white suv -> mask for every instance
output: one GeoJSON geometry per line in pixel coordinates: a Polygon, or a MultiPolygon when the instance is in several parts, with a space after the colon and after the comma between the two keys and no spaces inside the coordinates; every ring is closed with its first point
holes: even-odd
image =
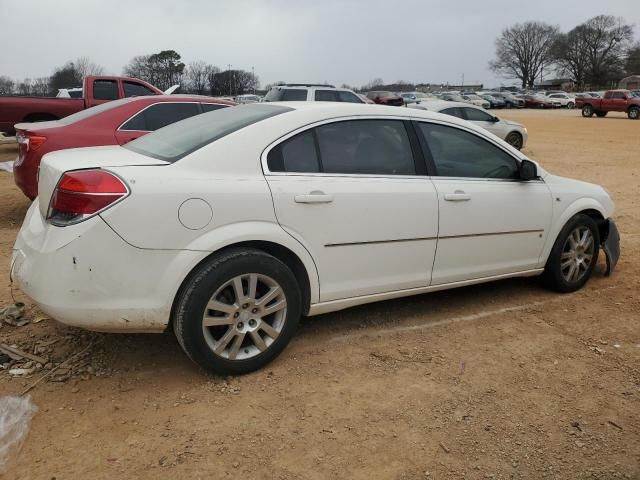
{"type": "Polygon", "coordinates": [[[323,101],[353,103],[367,103],[351,90],[342,88],[337,88],[331,85],[307,84],[287,84],[272,87],[265,97],[264,102],[287,101],[323,101]]]}

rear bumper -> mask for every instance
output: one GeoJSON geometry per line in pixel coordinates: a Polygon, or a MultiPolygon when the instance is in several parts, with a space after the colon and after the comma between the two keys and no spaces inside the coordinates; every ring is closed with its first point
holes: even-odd
{"type": "Polygon", "coordinates": [[[42,221],[37,199],[29,209],[13,250],[10,273],[12,280],[48,315],[64,324],[95,331],[162,332],[169,323],[172,303],[184,273],[174,266],[188,264],[198,252],[138,249],[126,243],[98,216],[71,227],[54,227],[42,221]]]}

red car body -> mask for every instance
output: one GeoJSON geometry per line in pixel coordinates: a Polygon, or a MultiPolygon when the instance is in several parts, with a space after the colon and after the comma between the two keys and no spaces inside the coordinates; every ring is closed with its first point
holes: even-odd
{"type": "Polygon", "coordinates": [[[540,96],[530,95],[524,95],[524,108],[552,108],[553,104],[549,101],[545,99],[540,96]]]}
{"type": "Polygon", "coordinates": [[[14,165],[14,181],[27,197],[33,199],[38,195],[37,176],[41,158],[47,153],[58,150],[82,147],[112,145],[121,145],[164,126],[186,118],[219,108],[236,105],[236,103],[210,97],[183,95],[161,95],[127,98],[111,102],[86,110],[56,121],[16,124],[16,135],[19,146],[19,153],[14,165]]]}
{"type": "Polygon", "coordinates": [[[136,96],[160,95],[164,93],[148,83],[141,80],[127,77],[103,76],[89,76],[84,79],[83,92],[83,98],[60,98],[17,96],[0,96],[0,132],[15,133],[14,125],[21,122],[30,122],[47,121],[60,119],[77,112],[109,101],[136,96]]]}
{"type": "Polygon", "coordinates": [[[404,99],[400,96],[387,91],[371,91],[366,94],[367,97],[377,104],[392,106],[405,106],[404,99]]]}

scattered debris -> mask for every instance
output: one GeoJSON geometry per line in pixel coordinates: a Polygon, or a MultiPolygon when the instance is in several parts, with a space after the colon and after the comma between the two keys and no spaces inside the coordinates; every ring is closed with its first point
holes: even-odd
{"type": "Polygon", "coordinates": [[[442,442],[439,442],[440,447],[442,448],[445,453],[450,453],[450,449],[442,442]]]}
{"type": "Polygon", "coordinates": [[[623,427],[619,425],[613,421],[612,420],[608,420],[608,423],[615,427],[616,428],[620,430],[623,430],[623,427]]]}
{"type": "Polygon", "coordinates": [[[27,376],[35,372],[37,367],[33,366],[29,368],[19,368],[9,369],[8,373],[13,376],[27,376]]]}
{"type": "Polygon", "coordinates": [[[11,305],[0,310],[0,320],[1,320],[8,324],[16,327],[20,327],[26,325],[30,321],[26,318],[24,318],[25,310],[25,304],[21,302],[18,302],[11,305]]]}
{"type": "Polygon", "coordinates": [[[25,352],[15,347],[4,344],[0,344],[0,351],[6,354],[15,360],[21,360],[25,358],[33,361],[39,364],[43,365],[47,363],[47,359],[42,357],[25,352]]]}
{"type": "Polygon", "coordinates": [[[0,474],[5,473],[9,463],[20,449],[29,431],[31,419],[37,411],[37,407],[32,401],[30,396],[22,397],[10,396],[0,397],[0,474]]]}
{"type": "Polygon", "coordinates": [[[41,322],[45,320],[49,320],[49,318],[45,316],[39,316],[32,320],[33,325],[41,322]]]}

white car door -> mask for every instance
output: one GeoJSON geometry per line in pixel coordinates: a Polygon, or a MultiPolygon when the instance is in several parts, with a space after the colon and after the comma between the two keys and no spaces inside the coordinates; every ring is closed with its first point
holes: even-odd
{"type": "Polygon", "coordinates": [[[321,302],[425,286],[429,285],[437,241],[438,215],[437,194],[426,170],[412,125],[408,122],[390,119],[359,119],[330,122],[296,133],[269,150],[263,159],[265,174],[272,193],[277,219],[284,229],[306,247],[316,262],[319,278],[321,302]]]}
{"type": "Polygon", "coordinates": [[[516,159],[503,148],[476,133],[457,126],[449,126],[436,123],[418,122],[418,131],[422,134],[427,155],[435,174],[432,179],[438,193],[439,203],[439,229],[437,251],[432,276],[432,285],[436,285],[537,269],[540,265],[542,251],[549,230],[552,213],[552,198],[550,190],[542,180],[518,181],[518,164],[516,159]]]}

